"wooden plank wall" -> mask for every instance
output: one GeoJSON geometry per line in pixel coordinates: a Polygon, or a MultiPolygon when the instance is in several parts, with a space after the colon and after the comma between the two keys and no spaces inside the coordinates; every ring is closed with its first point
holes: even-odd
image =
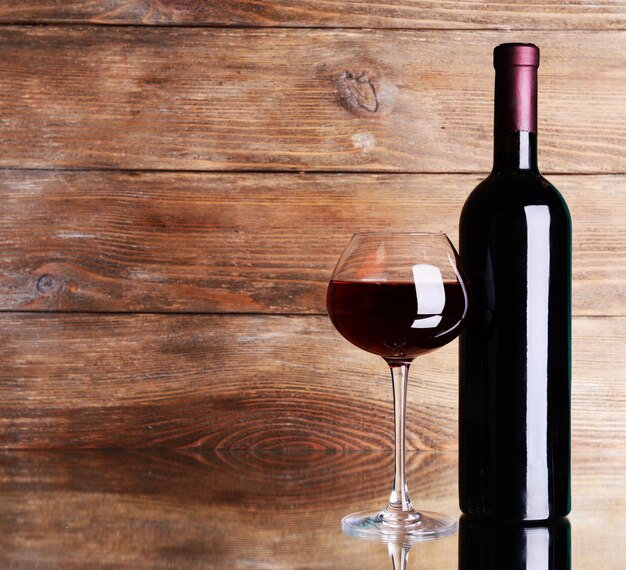
{"type": "MultiPolygon", "coordinates": [[[[341,340],[324,315],[324,291],[332,266],[351,233],[360,229],[444,230],[456,239],[458,215],[466,195],[488,170],[491,156],[492,46],[504,41],[534,41],[543,49],[540,73],[540,163],[570,203],[574,224],[574,449],[626,448],[626,266],[626,6],[624,2],[442,3],[402,0],[384,2],[300,1],[121,1],[0,1],[0,359],[0,446],[7,448],[190,447],[237,449],[386,449],[391,447],[391,398],[384,363],[341,340]]],[[[409,396],[408,446],[413,449],[456,449],[456,343],[415,363],[409,396]]]]}

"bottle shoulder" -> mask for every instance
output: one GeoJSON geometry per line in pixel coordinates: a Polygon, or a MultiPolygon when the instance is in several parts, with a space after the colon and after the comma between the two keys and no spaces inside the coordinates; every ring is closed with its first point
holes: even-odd
{"type": "Polygon", "coordinates": [[[544,177],[539,172],[524,171],[518,172],[492,173],[477,185],[468,197],[463,208],[461,219],[466,218],[479,210],[485,216],[491,213],[497,214],[506,213],[513,214],[517,211],[522,212],[527,206],[546,206],[554,216],[562,218],[571,223],[569,210],[561,193],[544,177]]]}

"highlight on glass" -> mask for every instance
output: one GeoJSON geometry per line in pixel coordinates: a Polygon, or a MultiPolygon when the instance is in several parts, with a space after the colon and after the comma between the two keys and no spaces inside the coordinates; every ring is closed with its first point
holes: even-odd
{"type": "Polygon", "coordinates": [[[357,347],[382,357],[390,367],[393,391],[395,430],[395,471],[389,504],[383,509],[354,513],[343,518],[342,525],[345,532],[359,537],[386,540],[402,537],[412,540],[427,540],[456,530],[456,520],[446,515],[414,509],[409,497],[405,468],[405,420],[409,368],[415,358],[443,346],[456,338],[462,329],[469,311],[469,290],[457,252],[445,233],[402,233],[362,232],[354,235],[341,256],[331,277],[327,293],[327,308],[330,319],[340,334],[357,347]]]}

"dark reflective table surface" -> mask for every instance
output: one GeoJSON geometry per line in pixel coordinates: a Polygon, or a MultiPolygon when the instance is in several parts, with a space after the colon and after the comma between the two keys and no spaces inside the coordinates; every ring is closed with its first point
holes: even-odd
{"type": "MultiPolygon", "coordinates": [[[[413,544],[408,552],[400,546],[363,541],[341,533],[340,517],[355,510],[385,505],[393,466],[392,452],[321,452],[291,453],[242,451],[224,452],[60,452],[13,452],[0,453],[0,567],[18,569],[134,568],[323,569],[341,568],[474,569],[547,570],[573,568],[624,569],[626,562],[626,453],[586,453],[574,455],[572,516],[551,527],[520,529],[462,519],[459,533],[435,541],[413,544]]],[[[408,473],[413,501],[417,507],[458,515],[455,454],[446,452],[408,453],[408,473]]]]}

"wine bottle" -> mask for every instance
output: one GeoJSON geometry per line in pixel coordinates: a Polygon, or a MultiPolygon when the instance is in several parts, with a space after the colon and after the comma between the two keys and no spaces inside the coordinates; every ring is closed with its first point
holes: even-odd
{"type": "Polygon", "coordinates": [[[495,91],[494,163],[491,174],[475,188],[466,201],[460,218],[460,254],[469,279],[473,300],[472,313],[460,338],[459,379],[459,489],[461,510],[467,514],[508,521],[544,521],[566,516],[570,509],[571,256],[571,222],[568,209],[560,193],[541,175],[537,165],[537,70],[539,66],[539,49],[534,44],[502,44],[494,49],[495,91]]]}

